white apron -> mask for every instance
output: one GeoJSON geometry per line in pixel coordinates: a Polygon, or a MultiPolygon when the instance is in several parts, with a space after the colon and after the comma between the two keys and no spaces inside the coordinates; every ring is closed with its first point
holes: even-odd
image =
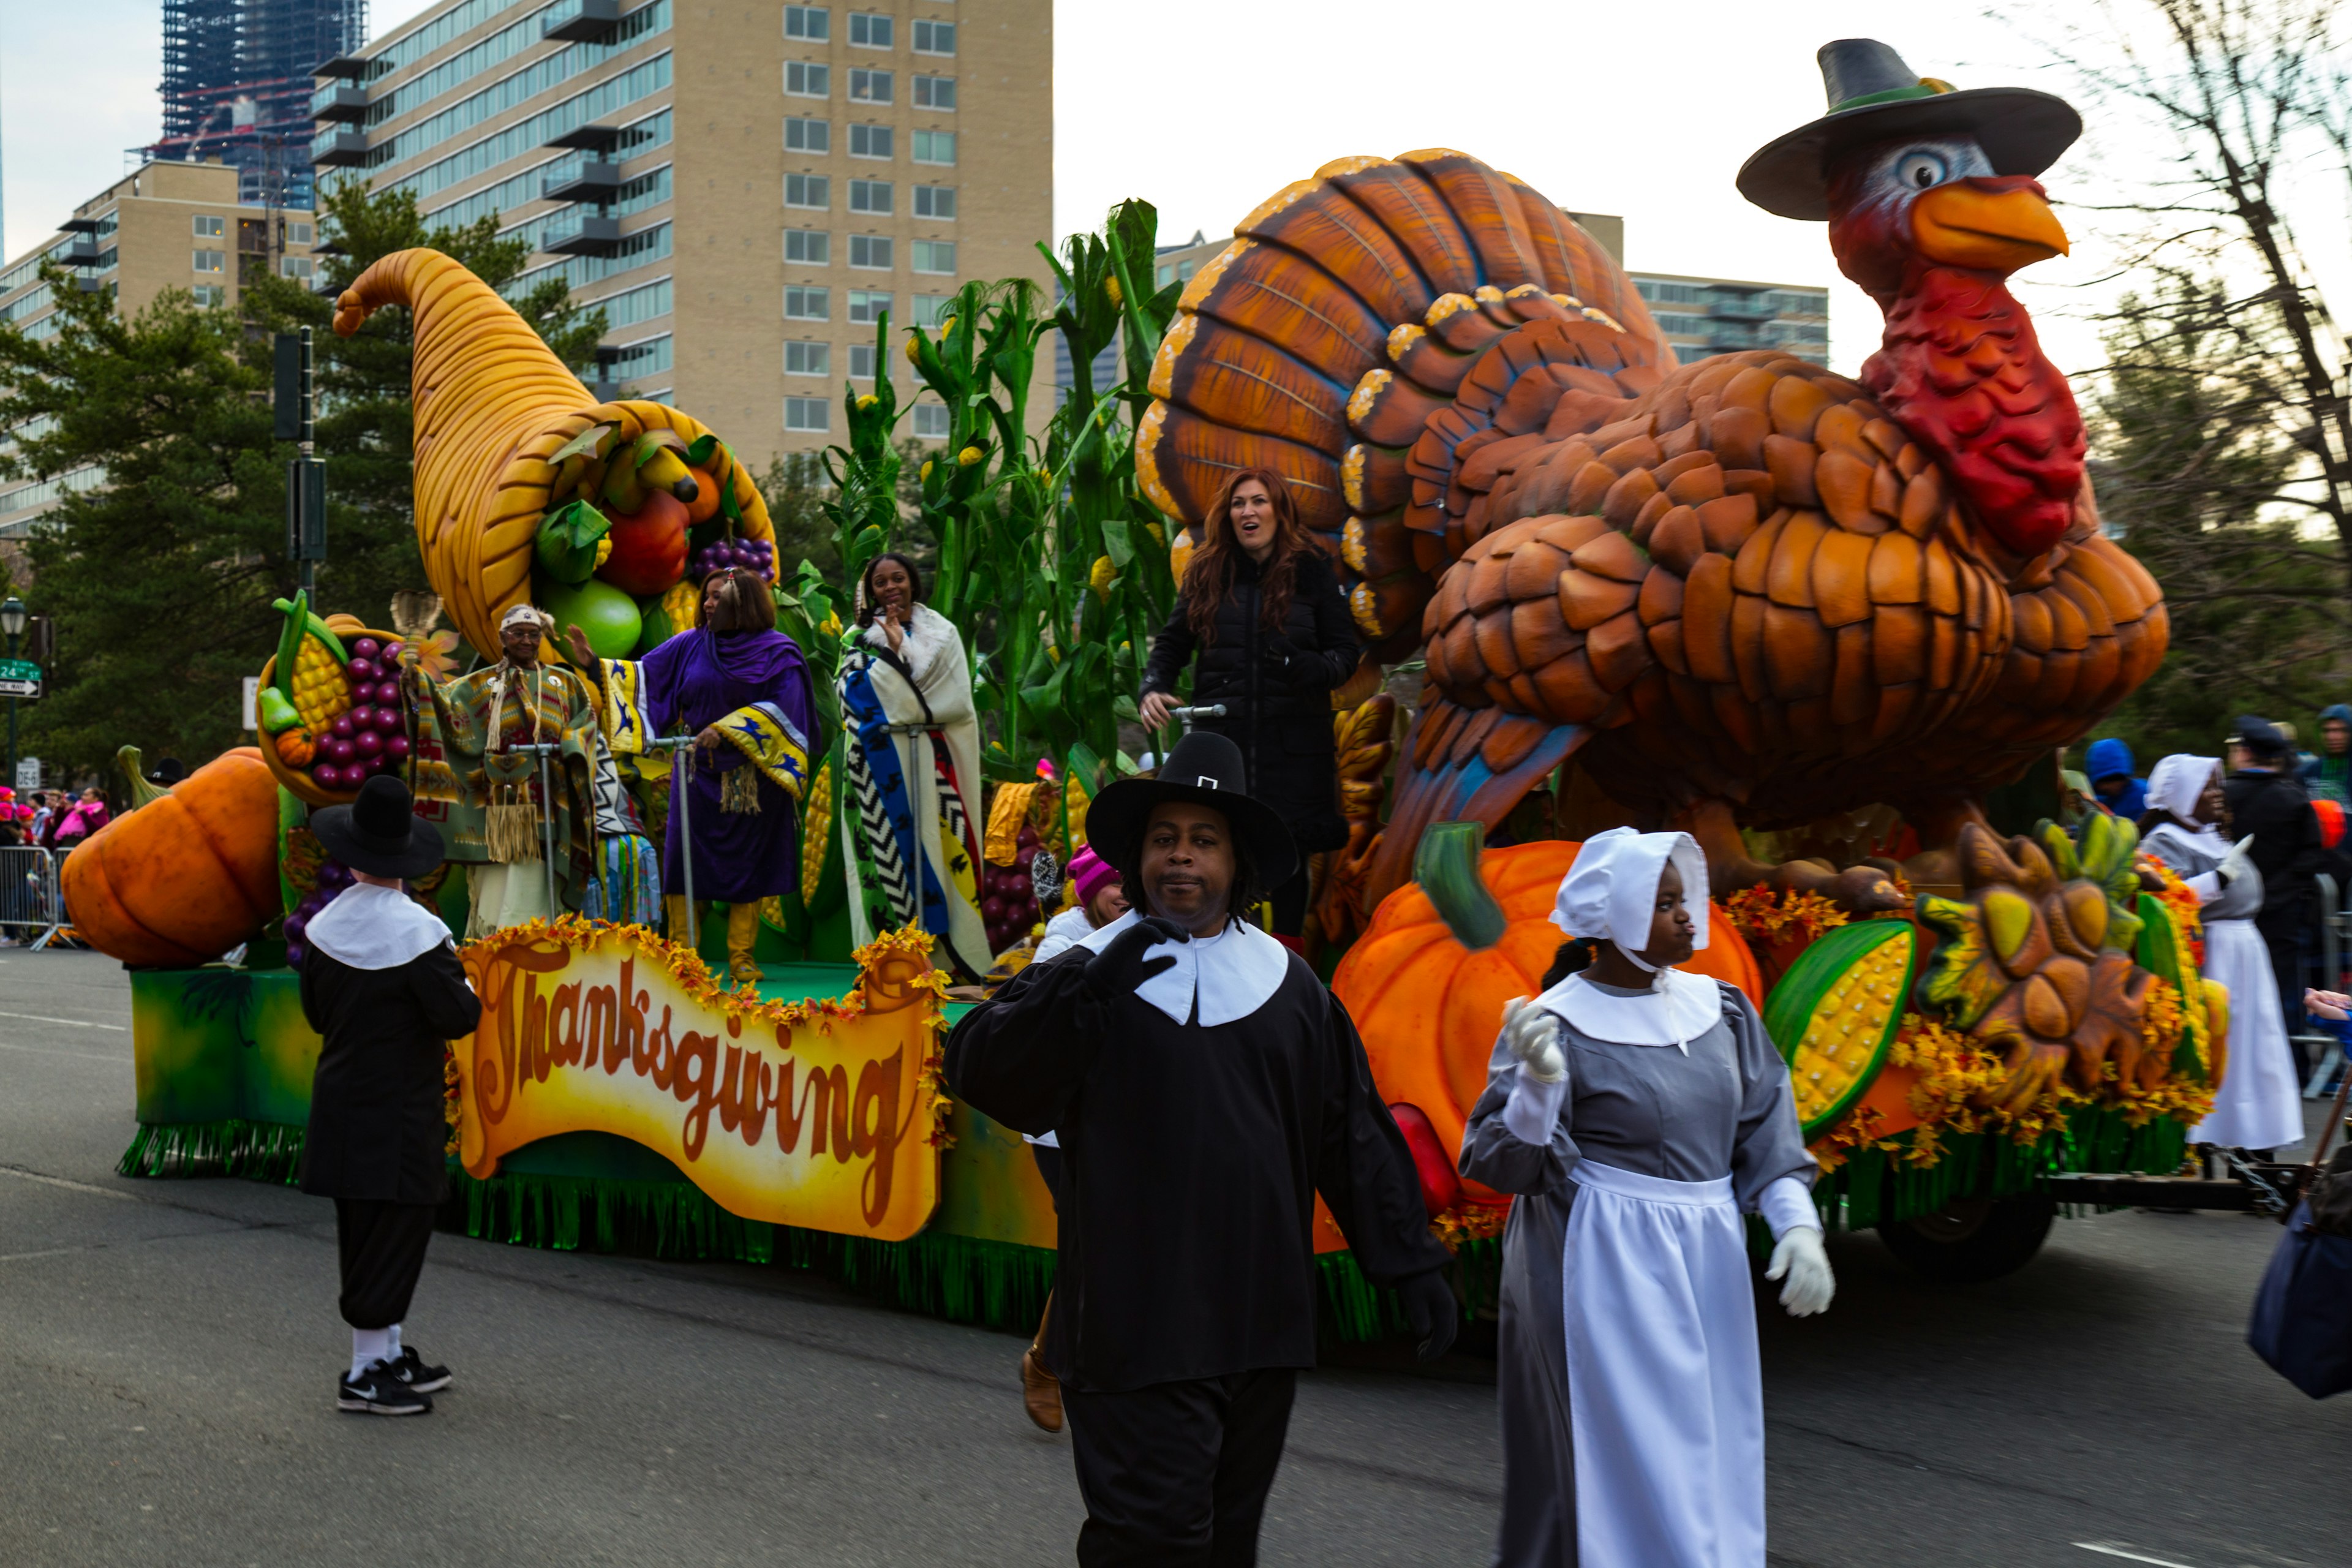
{"type": "Polygon", "coordinates": [[[1764,1468],[1759,1356],[1744,1228],[1728,1178],[1692,1184],[1638,1174],[1584,1159],[1570,1173],[1579,1189],[1566,1227],[1563,1276],[1566,1355],[1573,1443],[1579,1568],[1761,1568],[1765,1562],[1764,1468]]]}
{"type": "Polygon", "coordinates": [[[2228,987],[2231,1016],[2223,1080],[2217,1089],[2213,1112],[2189,1133],[2189,1141],[2252,1150],[2276,1149],[2301,1143],[2305,1135],[2294,1064],[2280,1012],[2276,984],[2266,948],[2252,921],[2230,919],[2206,921],[2206,960],[2201,973],[2228,987]]]}

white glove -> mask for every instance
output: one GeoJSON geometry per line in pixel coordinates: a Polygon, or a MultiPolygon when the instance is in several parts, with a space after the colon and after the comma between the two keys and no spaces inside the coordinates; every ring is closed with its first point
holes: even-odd
{"type": "Polygon", "coordinates": [[[2254,839],[2251,835],[2234,846],[2224,858],[2217,870],[2224,886],[2233,885],[2241,877],[2258,873],[2250,857],[2254,839]]]}
{"type": "Polygon", "coordinates": [[[1530,998],[1521,997],[1506,1004],[1503,1016],[1502,1036],[1507,1047],[1534,1080],[1547,1085],[1565,1082],[1568,1073],[1562,1040],[1563,1027],[1558,1017],[1547,1010],[1535,1007],[1530,998]]]}
{"type": "Polygon", "coordinates": [[[1767,1280],[1787,1279],[1779,1299],[1790,1316],[1801,1317],[1820,1313],[1829,1308],[1834,1293],[1834,1279],[1823,1246],[1822,1231],[1808,1226],[1789,1230],[1779,1238],[1766,1273],[1767,1280]]]}

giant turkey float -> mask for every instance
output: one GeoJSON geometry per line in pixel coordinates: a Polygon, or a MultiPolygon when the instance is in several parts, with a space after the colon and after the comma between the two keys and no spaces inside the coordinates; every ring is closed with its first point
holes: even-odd
{"type": "MultiPolygon", "coordinates": [[[[2199,975],[2196,903],[2115,818],[2081,809],[2061,788],[2056,760],[2153,671],[2168,637],[2157,585],[2100,531],[2074,397],[2003,279],[2067,247],[2042,189],[2010,153],[1934,131],[1939,81],[1919,84],[1919,121],[1812,198],[1754,162],[1742,188],[1784,216],[1825,220],[1836,262],[1885,307],[1885,342],[1857,382],[1777,351],[1677,363],[1621,267],[1573,218],[1519,181],[1457,151],[1340,159],[1266,199],[1181,292],[1148,299],[1149,235],[1074,244],[1062,331],[1128,335],[1138,418],[1124,438],[1110,397],[1078,409],[1099,437],[1022,450],[1018,417],[957,428],[953,462],[921,473],[941,533],[989,497],[1120,482],[1144,521],[1067,564],[1076,611],[1033,627],[1001,620],[1050,694],[1086,667],[1133,673],[1128,642],[1085,647],[1116,593],[1167,592],[1204,507],[1235,466],[1277,471],[1336,558],[1370,653],[1333,704],[1348,846],[1318,858],[1307,948],[1357,1021],[1474,1312],[1486,1301],[1506,1201],[1453,1173],[1504,1001],[1534,990],[1555,946],[1550,895],[1588,835],[1618,825],[1687,829],[1708,856],[1717,936],[1694,964],[1747,990],[1788,1060],[1829,1224],[1880,1229],[1902,1256],[1947,1279],[1997,1274],[2032,1255],[2069,1173],[2173,1171],[2226,1066],[2227,996],[2199,975]]],[[[484,936],[461,950],[488,1010],[450,1057],[452,1224],[507,1240],[784,1261],[868,1282],[920,1309],[1027,1330],[1052,1279],[1053,1213],[1018,1139],[943,1094],[937,1044],[958,1003],[919,927],[850,949],[842,865],[867,827],[843,802],[839,714],[827,711],[801,798],[802,889],[764,914],[760,984],[723,984],[681,933],[568,916],[484,936]]],[[[391,629],[293,601],[264,680],[263,734],[93,836],[65,870],[81,933],[133,966],[141,1126],[126,1171],[289,1174],[317,1047],[293,1000],[301,921],[346,881],[303,824],[375,773],[424,765],[410,671],[439,672],[455,643],[421,595],[391,629]]],[[[445,256],[412,250],[378,260],[341,296],[339,332],[383,307],[414,313],[417,542],[433,591],[474,649],[494,647],[504,611],[536,603],[609,658],[644,652],[691,622],[693,563],[735,561],[767,577],[819,663],[838,656],[839,624],[812,571],[779,559],[760,493],[720,437],[658,403],[596,403],[499,296],[445,256]]],[[[1014,710],[1000,700],[978,887],[1004,972],[1023,962],[1033,858],[1083,846],[1085,799],[1128,763],[1083,742],[1017,753],[1014,710]]],[[[907,357],[935,389],[1001,359],[1013,307],[971,288],[935,334],[913,330],[907,357]]],[[[1328,1223],[1318,1233],[1334,1331],[1369,1338],[1392,1320],[1328,1223]]],[[[851,466],[885,460],[895,406],[886,369],[875,391],[847,396],[851,466]]],[[[461,931],[462,878],[422,886],[461,931]]],[[[628,777],[658,812],[658,773],[628,777]]]]}

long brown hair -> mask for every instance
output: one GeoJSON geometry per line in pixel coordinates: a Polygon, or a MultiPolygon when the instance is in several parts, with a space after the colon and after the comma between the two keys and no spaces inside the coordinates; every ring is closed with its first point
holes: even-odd
{"type": "Polygon", "coordinates": [[[700,596],[696,602],[697,624],[706,624],[713,632],[772,631],[776,626],[776,610],[772,588],[762,577],[746,568],[729,566],[704,574],[700,585],[706,594],[712,577],[723,579],[719,590],[719,602],[705,623],[700,596]]]}
{"type": "Polygon", "coordinates": [[[1262,569],[1261,595],[1264,626],[1278,629],[1293,598],[1297,562],[1302,555],[1328,553],[1321,541],[1303,525],[1286,482],[1267,468],[1243,468],[1229,475],[1217,493],[1202,523],[1202,541],[1191,556],[1181,587],[1189,623],[1201,643],[1213,643],[1215,614],[1232,592],[1235,565],[1245,553],[1232,537],[1230,513],[1234,494],[1242,484],[1255,479],[1263,486],[1271,500],[1276,530],[1272,552],[1262,569]]]}

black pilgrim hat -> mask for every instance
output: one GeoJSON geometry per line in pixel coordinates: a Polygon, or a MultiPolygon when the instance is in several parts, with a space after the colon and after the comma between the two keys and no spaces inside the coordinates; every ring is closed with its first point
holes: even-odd
{"type": "Polygon", "coordinates": [[[1247,795],[1244,763],[1239,745],[1224,735],[1201,730],[1181,737],[1151,778],[1122,778],[1105,787],[1087,813],[1087,837],[1098,852],[1115,867],[1132,868],[1139,862],[1141,837],[1154,806],[1171,800],[1211,806],[1225,815],[1237,839],[1245,847],[1262,888],[1276,889],[1288,880],[1297,866],[1297,851],[1287,826],[1271,807],[1247,795]]]}
{"type": "Polygon", "coordinates": [[[2081,117],[2065,100],[2036,89],[2019,88],[1956,89],[1948,81],[1918,77],[1887,44],[1872,39],[1840,39],[1817,51],[1829,106],[1825,115],[1777,139],[1749,157],[1737,178],[1738,188],[1749,201],[1779,216],[1816,222],[1829,218],[1827,166],[1833,155],[1858,142],[1915,135],[1966,134],[1977,139],[1997,175],[2039,175],[2082,134],[2081,117]]]}
{"type": "Polygon", "coordinates": [[[368,778],[352,805],[327,807],[312,815],[309,824],[328,853],[345,867],[373,876],[410,879],[424,875],[444,860],[444,846],[438,827],[413,816],[411,793],[400,781],[385,774],[368,778]]]}

